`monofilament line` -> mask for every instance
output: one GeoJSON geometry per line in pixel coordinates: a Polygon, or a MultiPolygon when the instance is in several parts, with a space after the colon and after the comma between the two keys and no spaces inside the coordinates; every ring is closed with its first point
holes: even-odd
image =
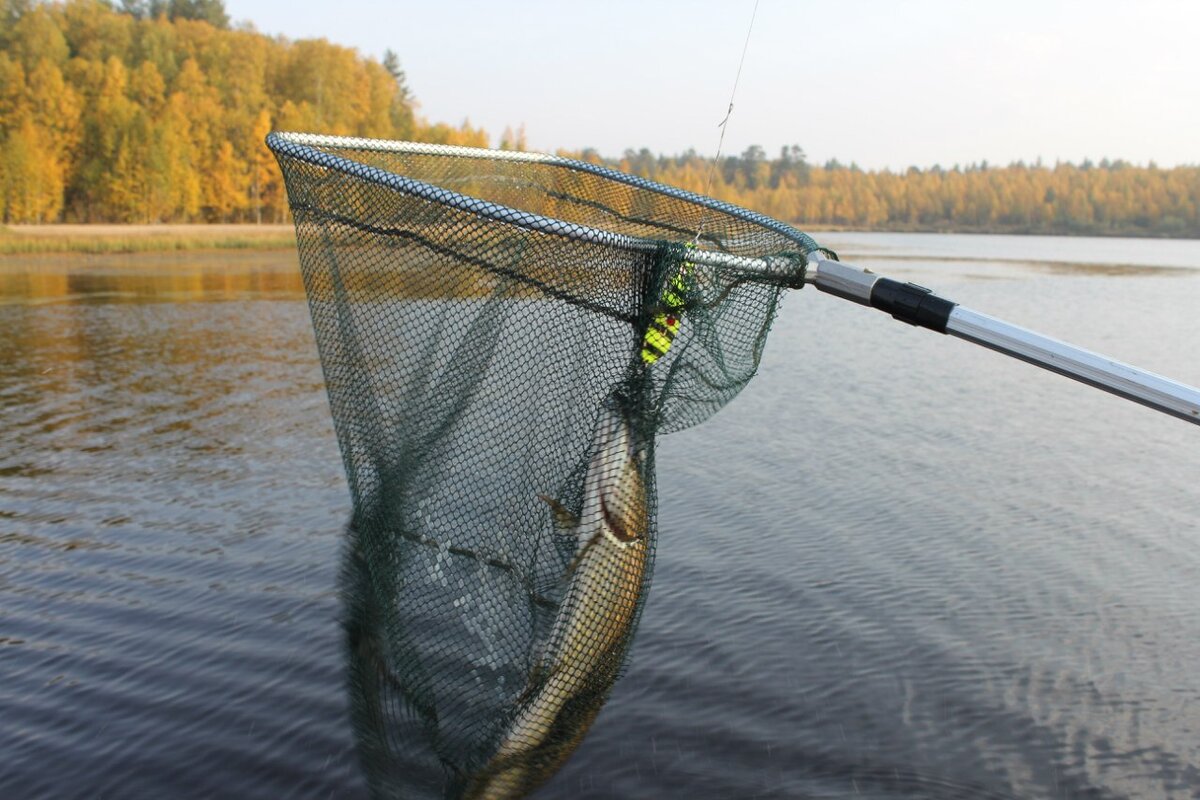
{"type": "MultiPolygon", "coordinates": [[[[755,2],[739,62],[725,117],[719,124],[720,132],[716,154],[710,166],[704,192],[704,196],[710,196],[712,184],[721,155],[728,122],[733,112],[736,94],[756,16],[759,0],[755,0],[755,2]]],[[[702,218],[693,241],[693,246],[697,246],[703,231],[704,219],[702,218]]]]}

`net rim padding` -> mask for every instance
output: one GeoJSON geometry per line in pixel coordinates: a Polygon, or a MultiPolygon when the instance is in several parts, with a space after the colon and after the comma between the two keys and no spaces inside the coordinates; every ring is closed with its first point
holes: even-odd
{"type": "MultiPolygon", "coordinates": [[[[822,249],[811,236],[770,217],[726,202],[587,162],[550,154],[309,133],[272,131],[266,138],[267,147],[277,156],[286,156],[393,190],[480,216],[529,230],[639,253],[654,253],[662,246],[661,240],[635,237],[549,217],[469,196],[319,149],[324,147],[543,164],[586,173],[697,205],[762,227],[796,242],[805,258],[822,249]]],[[[778,259],[771,257],[753,258],[697,248],[689,253],[688,261],[698,264],[759,274],[770,274],[779,270],[790,271],[795,263],[791,258],[778,259]]]]}

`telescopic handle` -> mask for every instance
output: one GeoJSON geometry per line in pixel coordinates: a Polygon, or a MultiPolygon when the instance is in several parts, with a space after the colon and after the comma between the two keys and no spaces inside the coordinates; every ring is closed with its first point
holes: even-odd
{"type": "Polygon", "coordinates": [[[864,269],[815,256],[809,263],[805,280],[825,292],[890,313],[899,320],[964,339],[1196,424],[1200,424],[1200,390],[966,308],[932,294],[928,289],[910,283],[904,284],[864,269]]]}

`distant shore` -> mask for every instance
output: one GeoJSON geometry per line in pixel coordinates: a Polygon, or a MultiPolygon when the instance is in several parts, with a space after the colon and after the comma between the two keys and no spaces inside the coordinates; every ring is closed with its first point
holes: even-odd
{"type": "Polygon", "coordinates": [[[795,225],[802,231],[869,233],[912,233],[950,235],[980,235],[1035,236],[1073,238],[1114,238],[1164,240],[1200,240],[1200,235],[1185,233],[1153,231],[1131,226],[1100,230],[1065,231],[1034,226],[1008,225],[989,225],[985,226],[945,224],[925,225],[894,224],[884,226],[868,227],[849,225],[820,224],[810,227],[795,225]]]}
{"type": "Polygon", "coordinates": [[[218,250],[273,250],[294,248],[296,244],[294,228],[291,224],[159,224],[130,225],[110,224],[49,224],[45,225],[16,225],[0,227],[0,256],[23,256],[43,254],[102,254],[218,250]]]}
{"type": "MultiPolygon", "coordinates": [[[[202,224],[57,224],[0,226],[0,257],[51,255],[107,255],[235,250],[250,251],[294,250],[297,244],[293,224],[202,224]]],[[[836,232],[1037,235],[1149,238],[1188,238],[1150,235],[1143,231],[1113,231],[1102,234],[1092,233],[1066,234],[1008,227],[983,228],[961,227],[887,227],[865,228],[850,226],[821,225],[816,228],[825,233],[836,232]]]]}

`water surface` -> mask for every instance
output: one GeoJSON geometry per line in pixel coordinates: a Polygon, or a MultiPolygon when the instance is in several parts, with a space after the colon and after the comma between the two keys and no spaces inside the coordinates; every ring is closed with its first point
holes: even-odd
{"type": "MultiPolygon", "coordinates": [[[[655,577],[627,672],[585,743],[539,797],[916,797],[1192,798],[1200,791],[1200,429],[1017,362],[806,289],[786,297],[759,376],[733,404],[704,425],[659,443],[660,533],[655,577]]],[[[0,795],[7,797],[362,797],[365,793],[347,713],[337,589],[341,534],[350,506],[293,253],[12,261],[0,264],[0,750],[0,795]]],[[[849,261],[928,286],[966,305],[1195,385],[1200,384],[1200,242],[876,234],[818,235],[849,261]]]]}

